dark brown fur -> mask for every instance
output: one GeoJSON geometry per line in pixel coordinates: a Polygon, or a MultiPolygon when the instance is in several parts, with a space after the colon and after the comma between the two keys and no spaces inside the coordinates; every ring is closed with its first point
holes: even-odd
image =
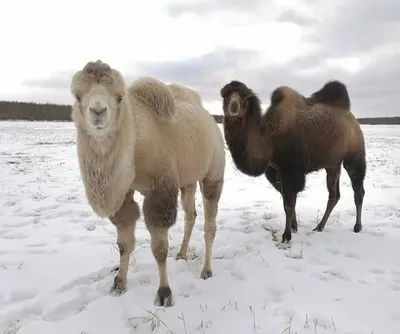
{"type": "Polygon", "coordinates": [[[352,182],[357,215],[354,231],[358,233],[361,229],[361,209],[365,191],[363,185],[366,169],[365,147],[363,134],[356,119],[350,110],[350,99],[345,85],[338,81],[328,82],[318,91],[307,98],[288,86],[279,87],[271,93],[270,106],[265,114],[261,115],[261,103],[257,95],[242,82],[234,80],[223,87],[220,92],[223,99],[224,121],[224,135],[236,167],[242,172],[250,176],[260,176],[263,172],[275,189],[282,193],[284,208],[286,215],[286,225],[282,242],[291,240],[291,230],[297,231],[297,224],[295,213],[297,194],[304,190],[306,174],[326,168],[329,197],[324,217],[314,230],[322,231],[331,212],[340,198],[339,183],[340,171],[342,162],[352,182]],[[242,109],[236,117],[229,113],[231,100],[239,104],[242,109]],[[237,101],[237,93],[240,97],[240,102],[237,101]]]}
{"type": "Polygon", "coordinates": [[[148,229],[153,229],[166,228],[168,229],[174,225],[176,220],[177,214],[178,202],[179,188],[171,184],[167,183],[167,184],[158,186],[148,192],[143,202],[143,212],[145,223],[148,229]]]}
{"type": "Polygon", "coordinates": [[[338,108],[346,110],[350,110],[351,106],[351,103],[346,86],[342,83],[336,80],[332,81],[328,81],[319,91],[313,93],[309,98],[317,102],[327,104],[338,107],[338,108]]]}
{"type": "MultiPolygon", "coordinates": [[[[152,237],[151,243],[152,253],[159,267],[166,265],[166,261],[168,254],[168,230],[175,224],[177,216],[179,188],[172,183],[163,181],[161,184],[155,184],[153,189],[148,192],[143,202],[143,212],[145,224],[152,235],[163,235],[166,237],[156,238],[159,240],[156,240],[152,237]]],[[[163,285],[160,281],[160,286],[157,292],[155,303],[155,305],[169,307],[173,305],[172,293],[169,285],[163,285]]]]}

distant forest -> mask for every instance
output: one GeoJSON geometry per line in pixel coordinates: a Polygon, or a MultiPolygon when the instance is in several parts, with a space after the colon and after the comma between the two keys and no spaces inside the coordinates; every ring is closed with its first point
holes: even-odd
{"type": "MultiPolygon", "coordinates": [[[[71,105],[46,104],[34,103],[7,101],[0,101],[0,120],[17,120],[40,121],[71,121],[71,105]]],[[[398,117],[386,117],[364,118],[358,118],[360,124],[380,125],[384,124],[389,125],[400,125],[400,116],[398,117]]],[[[213,115],[217,123],[222,123],[222,115],[213,115]]]]}

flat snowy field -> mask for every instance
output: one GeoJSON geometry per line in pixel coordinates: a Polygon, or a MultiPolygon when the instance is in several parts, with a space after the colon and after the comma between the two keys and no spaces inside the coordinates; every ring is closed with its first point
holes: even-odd
{"type": "MultiPolygon", "coordinates": [[[[276,246],[284,227],[284,213],[280,195],[269,185],[264,177],[250,178],[235,170],[227,151],[226,181],[220,205],[217,236],[214,244],[213,267],[214,277],[206,281],[199,279],[204,253],[203,230],[203,212],[200,194],[197,194],[198,219],[192,235],[188,262],[174,260],[183,235],[183,213],[180,207],[177,224],[170,230],[170,256],[168,260],[168,272],[176,306],[167,309],[155,307],[153,301],[158,285],[157,267],[149,246],[149,235],[141,218],[137,226],[137,248],[131,258],[127,293],[117,298],[108,294],[113,280],[112,270],[119,263],[119,254],[116,248],[116,230],[110,223],[95,216],[87,203],[79,174],[74,140],[75,134],[73,123],[0,122],[0,333],[71,334],[179,333],[234,334],[260,333],[273,334],[320,334],[331,333],[364,334],[399,334],[400,328],[400,126],[363,126],[366,139],[368,162],[363,215],[363,231],[357,235],[351,231],[355,222],[355,209],[350,181],[343,169],[341,180],[341,197],[323,233],[311,232],[324,211],[328,195],[325,185],[325,171],[308,176],[306,189],[298,198],[297,211],[300,225],[298,234],[294,234],[290,247],[283,249],[276,246]]],[[[141,203],[143,198],[136,194],[136,199],[141,203]]]]}

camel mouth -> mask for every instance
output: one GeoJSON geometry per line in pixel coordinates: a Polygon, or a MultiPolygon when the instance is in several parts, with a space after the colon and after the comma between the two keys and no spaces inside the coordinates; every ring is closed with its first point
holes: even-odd
{"type": "Polygon", "coordinates": [[[110,120],[109,119],[108,115],[104,113],[99,115],[98,115],[91,113],[89,119],[89,123],[92,128],[99,130],[106,128],[108,125],[110,120]]]}
{"type": "Polygon", "coordinates": [[[104,124],[100,123],[101,124],[97,124],[93,125],[93,128],[97,130],[103,130],[107,128],[108,127],[108,123],[104,124]]]}
{"type": "Polygon", "coordinates": [[[229,111],[229,115],[233,117],[237,117],[239,114],[238,110],[237,112],[235,112],[229,111]]]}
{"type": "Polygon", "coordinates": [[[238,116],[240,112],[239,103],[236,101],[232,101],[229,105],[228,111],[229,111],[230,116],[234,117],[238,116]]]}
{"type": "Polygon", "coordinates": [[[103,131],[107,128],[109,123],[108,121],[103,119],[102,119],[97,118],[93,119],[89,122],[92,129],[96,131],[103,131]]]}

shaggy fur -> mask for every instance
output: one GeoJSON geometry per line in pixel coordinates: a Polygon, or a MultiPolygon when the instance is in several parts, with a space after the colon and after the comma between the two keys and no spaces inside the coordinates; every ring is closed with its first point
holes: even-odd
{"type": "Polygon", "coordinates": [[[288,86],[279,87],[272,92],[269,107],[264,115],[261,114],[261,102],[257,95],[242,82],[234,80],[223,87],[220,92],[223,99],[224,121],[224,135],[235,165],[243,173],[255,177],[264,174],[275,189],[282,193],[286,220],[285,230],[282,241],[291,241],[291,230],[297,231],[297,223],[295,210],[297,194],[304,190],[306,174],[325,168],[327,173],[327,186],[329,193],[329,198],[324,216],[314,230],[322,231],[331,212],[340,198],[339,181],[342,161],[352,183],[357,216],[354,231],[358,232],[362,229],[361,218],[361,209],[365,191],[363,186],[366,170],[366,163],[364,137],[358,122],[350,110],[350,99],[345,85],[338,81],[327,82],[321,89],[307,98],[288,86]]]}
{"type": "Polygon", "coordinates": [[[215,236],[218,205],[223,186],[225,163],[224,140],[213,117],[203,108],[200,97],[196,92],[176,84],[167,85],[153,78],[141,77],[126,88],[121,73],[101,61],[90,62],[73,76],[70,89],[76,99],[71,114],[77,130],[77,146],[80,171],[88,202],[99,216],[108,217],[117,229],[117,241],[120,252],[120,265],[112,290],[120,293],[125,290],[130,253],[135,249],[135,224],[140,215],[139,207],[134,199],[134,190],[145,195],[142,209],[145,222],[151,236],[151,249],[159,268],[160,284],[155,301],[157,305],[171,306],[173,302],[166,269],[166,260],[168,253],[168,230],[176,221],[179,190],[185,215],[185,225],[184,236],[178,258],[186,259],[188,245],[196,217],[195,200],[196,186],[199,182],[203,197],[205,216],[205,262],[201,277],[207,278],[212,276],[211,262],[212,246],[215,236]]]}

